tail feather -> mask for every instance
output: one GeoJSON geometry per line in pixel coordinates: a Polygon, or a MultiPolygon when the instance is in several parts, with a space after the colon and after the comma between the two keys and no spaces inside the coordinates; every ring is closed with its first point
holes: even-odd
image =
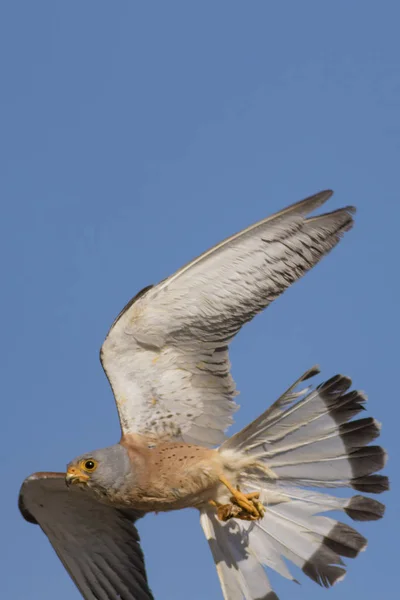
{"type": "MultiPolygon", "coordinates": [[[[380,424],[372,418],[349,421],[359,412],[365,408],[366,396],[359,391],[347,392],[351,385],[351,380],[341,375],[337,375],[299,399],[288,403],[286,394],[261,416],[243,430],[222,444],[219,451],[234,450],[244,452],[267,464],[279,479],[307,486],[341,487],[348,486],[368,491],[368,486],[374,482],[367,479],[374,473],[383,468],[386,460],[386,454],[383,449],[377,446],[364,447],[379,436],[380,424]]],[[[308,371],[299,381],[303,381],[310,376],[308,371]]],[[[293,396],[293,390],[289,387],[289,396],[293,396]]]]}
{"type": "Polygon", "coordinates": [[[262,565],[251,547],[246,548],[242,540],[247,538],[245,529],[239,522],[220,523],[214,513],[208,510],[202,510],[200,518],[200,522],[210,547],[216,566],[223,594],[225,600],[273,600],[279,600],[273,591],[266,573],[262,565]]]}
{"type": "Polygon", "coordinates": [[[279,511],[269,509],[262,521],[257,523],[256,528],[266,534],[283,556],[293,563],[318,583],[325,586],[332,585],[345,574],[343,562],[338,554],[320,541],[319,536],[315,535],[315,530],[311,521],[307,526],[299,525],[295,510],[292,517],[283,515],[279,511]]]}
{"type": "MultiPolygon", "coordinates": [[[[283,502],[288,503],[295,501],[302,501],[302,509],[307,515],[312,516],[320,513],[334,511],[344,511],[352,520],[361,521],[377,520],[383,517],[385,512],[385,505],[375,499],[358,495],[353,496],[349,498],[342,498],[315,491],[305,490],[298,487],[290,487],[286,485],[279,488],[279,495],[283,502]]],[[[251,491],[255,491],[254,483],[248,487],[251,491]]],[[[267,488],[268,484],[263,487],[267,488]]]]}
{"type": "Polygon", "coordinates": [[[386,454],[380,446],[367,445],[379,436],[381,426],[372,417],[350,420],[365,408],[366,396],[358,391],[349,392],[351,380],[341,375],[332,378],[314,390],[295,391],[296,386],[318,372],[315,366],[285,392],[266,412],[243,430],[222,444],[219,451],[251,458],[251,466],[243,468],[238,481],[244,491],[259,491],[267,512],[261,520],[252,522],[232,520],[225,524],[221,523],[210,509],[202,512],[201,521],[215,560],[225,599],[236,600],[277,599],[264,572],[264,567],[272,568],[286,578],[296,581],[290,572],[284,558],[296,565],[309,577],[321,585],[328,587],[341,580],[346,572],[342,557],[355,558],[367,545],[366,539],[349,525],[321,514],[331,511],[342,511],[355,521],[378,520],[384,515],[384,505],[373,499],[359,495],[348,498],[340,498],[306,488],[348,486],[360,491],[378,493],[388,488],[388,478],[375,473],[385,465],[386,454]]]}
{"type": "Polygon", "coordinates": [[[282,441],[263,453],[261,457],[270,462],[271,458],[277,460],[284,458],[286,463],[290,463],[291,459],[298,461],[306,460],[311,455],[327,458],[340,454],[344,450],[351,452],[356,449],[369,443],[378,437],[380,432],[380,424],[374,419],[371,417],[332,427],[327,431],[320,432],[312,438],[293,439],[282,441]]]}
{"type": "Polygon", "coordinates": [[[293,397],[292,393],[283,396],[266,411],[242,431],[228,439],[222,444],[221,449],[229,449],[242,450],[256,454],[268,450],[269,446],[279,447],[279,443],[284,440],[285,444],[289,442],[293,443],[314,438],[317,433],[327,432],[348,421],[359,412],[364,409],[363,405],[366,401],[365,395],[360,392],[345,393],[351,384],[351,379],[339,375],[334,377],[318,388],[307,394],[309,387],[301,393],[303,397],[293,405],[293,397]],[[281,411],[289,402],[292,403],[286,410],[281,411]]]}
{"type": "Polygon", "coordinates": [[[354,558],[361,551],[365,549],[367,542],[365,538],[354,529],[348,525],[337,521],[329,517],[323,516],[315,516],[312,520],[301,502],[282,504],[277,507],[269,509],[276,518],[285,520],[286,522],[299,531],[309,533],[314,540],[320,544],[324,542],[329,548],[342,556],[354,558]]]}
{"type": "Polygon", "coordinates": [[[386,460],[386,454],[380,446],[369,446],[365,448],[359,448],[348,454],[345,450],[340,454],[333,454],[321,457],[314,453],[305,458],[296,458],[268,461],[268,466],[281,480],[292,481],[307,486],[322,485],[326,487],[336,487],[353,486],[353,479],[363,478],[384,467],[386,460]]]}

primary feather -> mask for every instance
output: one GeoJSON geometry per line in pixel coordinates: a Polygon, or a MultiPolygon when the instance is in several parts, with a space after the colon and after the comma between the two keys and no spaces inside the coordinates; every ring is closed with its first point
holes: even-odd
{"type": "Polygon", "coordinates": [[[306,216],[323,204],[333,192],[325,191],[299,202],[227,239],[205,253],[156,286],[147,288],[128,304],[114,323],[102,347],[101,359],[115,396],[123,433],[143,433],[172,437],[190,443],[213,446],[225,440],[224,431],[232,422],[232,416],[237,408],[234,398],[236,394],[234,381],[230,373],[228,345],[240,328],[310,269],[338,243],[344,233],[352,227],[354,208],[348,207],[312,218],[306,216]]]}
{"type": "Polygon", "coordinates": [[[153,600],[153,596],[148,585],[143,556],[140,545],[138,532],[133,524],[142,514],[137,512],[120,510],[99,502],[89,494],[84,494],[79,490],[66,488],[64,473],[36,473],[25,480],[20,490],[19,503],[20,509],[26,520],[39,525],[48,537],[61,561],[86,600],[114,600],[119,597],[128,600],[153,600]]]}

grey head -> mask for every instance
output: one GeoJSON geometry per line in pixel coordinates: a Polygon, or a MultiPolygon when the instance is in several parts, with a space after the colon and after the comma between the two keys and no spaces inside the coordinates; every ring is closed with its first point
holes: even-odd
{"type": "Polygon", "coordinates": [[[127,492],[135,485],[135,478],[130,461],[128,453],[124,447],[118,444],[112,446],[86,453],[74,459],[67,465],[66,482],[68,486],[73,485],[77,485],[80,489],[94,493],[101,499],[116,504],[125,504],[127,492]]]}

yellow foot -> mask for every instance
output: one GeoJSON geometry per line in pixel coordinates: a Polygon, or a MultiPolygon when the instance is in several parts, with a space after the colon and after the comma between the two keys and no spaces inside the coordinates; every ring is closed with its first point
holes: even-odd
{"type": "Polygon", "coordinates": [[[258,500],[259,496],[259,492],[254,492],[246,494],[242,493],[239,489],[235,489],[225,477],[221,476],[220,480],[228,489],[232,493],[231,504],[217,505],[214,501],[213,504],[217,506],[217,515],[220,520],[225,521],[231,518],[237,518],[245,520],[257,520],[262,518],[265,513],[265,509],[262,503],[258,500]]]}

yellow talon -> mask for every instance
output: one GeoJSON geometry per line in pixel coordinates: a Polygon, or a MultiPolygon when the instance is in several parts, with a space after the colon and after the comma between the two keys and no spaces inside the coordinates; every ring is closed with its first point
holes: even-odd
{"type": "Polygon", "coordinates": [[[228,489],[232,495],[231,500],[232,504],[222,505],[217,505],[218,509],[217,513],[220,520],[227,520],[234,517],[245,520],[257,520],[262,518],[265,513],[265,509],[262,503],[258,500],[259,496],[259,492],[243,493],[239,489],[235,489],[225,477],[221,476],[220,480],[228,489]]]}

